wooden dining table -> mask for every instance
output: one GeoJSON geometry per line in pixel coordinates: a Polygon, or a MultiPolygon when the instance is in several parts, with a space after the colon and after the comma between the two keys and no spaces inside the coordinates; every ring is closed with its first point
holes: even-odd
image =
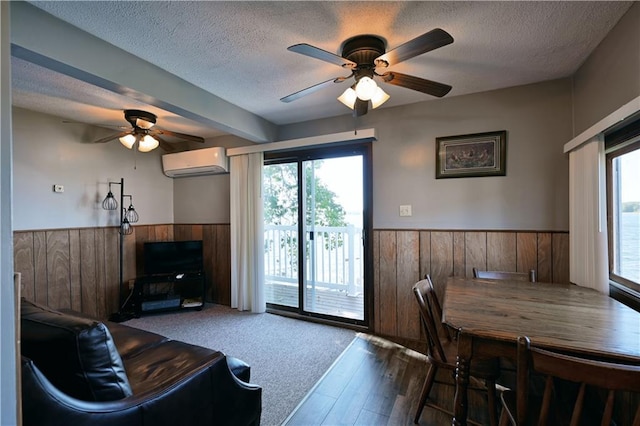
{"type": "Polygon", "coordinates": [[[640,365],[640,313],[606,295],[591,289],[571,284],[543,283],[532,283],[521,281],[492,280],[452,277],[447,280],[443,306],[443,322],[459,332],[453,425],[466,425],[468,408],[467,391],[469,380],[469,366],[472,358],[504,357],[516,360],[516,341],[519,336],[529,336],[532,346],[616,362],[640,365]]]}

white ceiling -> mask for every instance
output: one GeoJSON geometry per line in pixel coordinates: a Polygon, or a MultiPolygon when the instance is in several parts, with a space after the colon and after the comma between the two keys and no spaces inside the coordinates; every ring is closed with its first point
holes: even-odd
{"type": "MultiPolygon", "coordinates": [[[[389,50],[436,27],[444,29],[454,37],[454,43],[393,66],[391,70],[453,85],[450,97],[571,76],[628,9],[633,2],[519,2],[383,2],[209,1],[142,2],[126,1],[36,1],[31,4],[198,87],[276,125],[347,114],[351,112],[336,100],[349,83],[337,84],[288,104],[278,101],[281,97],[325,80],[349,74],[337,66],[289,51],[286,47],[298,43],[307,43],[340,55],[342,41],[356,35],[375,34],[385,39],[389,50]]],[[[16,106],[95,124],[125,125],[121,109],[138,108],[157,113],[161,128],[209,137],[234,130],[220,130],[205,120],[189,119],[132,98],[93,85],[15,57],[12,61],[13,102],[16,106]]],[[[396,86],[383,85],[392,98],[382,108],[436,99],[427,95],[396,86]]]]}

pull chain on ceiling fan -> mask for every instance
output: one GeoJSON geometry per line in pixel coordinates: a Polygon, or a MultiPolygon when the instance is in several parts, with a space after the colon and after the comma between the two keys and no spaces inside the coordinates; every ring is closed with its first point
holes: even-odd
{"type": "Polygon", "coordinates": [[[344,93],[337,99],[352,110],[355,117],[366,114],[370,102],[373,109],[379,107],[391,97],[381,88],[377,85],[376,80],[417,91],[437,97],[443,97],[451,90],[452,86],[401,73],[390,71],[378,73],[378,69],[384,69],[401,62],[452,43],[454,38],[448,33],[440,28],[436,28],[403,44],[392,50],[385,52],[386,46],[384,41],[379,37],[371,35],[363,35],[354,37],[344,42],[341,57],[332,53],[305,43],[290,46],[288,50],[328,62],[352,70],[350,75],[331,79],[306,88],[281,98],[281,102],[290,102],[329,86],[334,83],[340,83],[354,76],[355,83],[344,91],[344,93]]]}

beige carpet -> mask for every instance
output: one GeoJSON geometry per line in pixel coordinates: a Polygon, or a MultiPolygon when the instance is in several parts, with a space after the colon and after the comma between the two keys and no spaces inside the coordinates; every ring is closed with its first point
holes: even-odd
{"type": "Polygon", "coordinates": [[[127,325],[150,331],[175,339],[221,351],[228,355],[240,358],[251,365],[251,382],[263,387],[263,397],[262,426],[275,426],[281,424],[355,337],[355,331],[269,314],[255,314],[238,311],[222,305],[208,305],[201,311],[181,311],[145,316],[127,321],[127,325]]]}

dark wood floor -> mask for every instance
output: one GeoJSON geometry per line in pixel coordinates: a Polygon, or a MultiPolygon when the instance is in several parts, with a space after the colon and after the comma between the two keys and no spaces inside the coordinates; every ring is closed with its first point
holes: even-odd
{"type": "MultiPolygon", "coordinates": [[[[426,356],[381,338],[361,333],[283,424],[291,426],[334,425],[413,425],[420,392],[427,370],[426,356]]],[[[452,409],[455,388],[438,382],[452,382],[449,372],[439,372],[436,385],[432,391],[432,395],[439,405],[452,409]]],[[[450,425],[452,420],[451,416],[425,406],[420,421],[420,425],[450,425]]],[[[488,423],[483,416],[487,405],[481,394],[471,393],[469,397],[470,416],[484,424],[488,423]]]]}

